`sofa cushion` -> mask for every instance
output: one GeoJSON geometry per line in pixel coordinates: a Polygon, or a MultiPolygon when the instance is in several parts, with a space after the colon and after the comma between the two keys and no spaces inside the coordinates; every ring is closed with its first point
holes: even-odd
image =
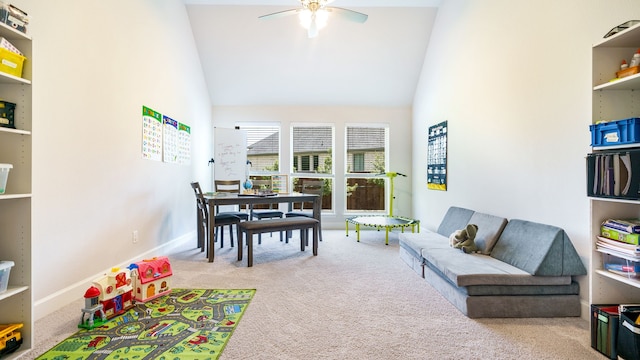
{"type": "Polygon", "coordinates": [[[471,296],[502,296],[525,295],[579,295],[580,291],[580,288],[578,283],[574,281],[567,285],[524,285],[512,286],[496,285],[492,286],[476,285],[464,287],[460,287],[459,290],[464,293],[471,296]]]}
{"type": "Polygon", "coordinates": [[[554,226],[514,219],[508,222],[493,249],[490,256],[496,259],[514,266],[532,275],[547,276],[561,276],[586,275],[586,269],[564,230],[554,226]]]}
{"type": "Polygon", "coordinates": [[[425,260],[425,264],[438,272],[450,282],[458,287],[476,285],[503,285],[507,286],[526,285],[566,285],[571,283],[571,276],[534,276],[516,267],[487,255],[477,254],[467,254],[460,250],[450,247],[447,238],[432,236],[430,240],[419,243],[422,248],[421,255],[425,260]]]}
{"type": "Polygon", "coordinates": [[[490,254],[496,242],[507,223],[507,219],[479,212],[475,212],[469,220],[469,224],[476,224],[478,227],[477,233],[474,241],[477,247],[482,254],[490,254]]]}
{"type": "Polygon", "coordinates": [[[457,230],[464,228],[468,223],[474,212],[473,210],[457,207],[450,207],[445,215],[442,220],[436,232],[448,238],[450,234],[457,230]]]}

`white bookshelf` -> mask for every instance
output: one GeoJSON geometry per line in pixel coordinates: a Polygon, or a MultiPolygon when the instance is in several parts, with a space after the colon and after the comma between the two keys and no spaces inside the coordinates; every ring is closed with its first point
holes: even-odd
{"type": "MultiPolygon", "coordinates": [[[[594,44],[592,51],[592,77],[593,83],[592,100],[592,124],[602,120],[607,121],[624,119],[634,117],[640,117],[640,102],[637,95],[640,88],[640,74],[633,75],[614,81],[622,59],[629,61],[632,55],[640,46],[640,24],[594,44]]],[[[603,253],[596,249],[596,243],[602,222],[610,218],[640,218],[640,201],[609,198],[590,197],[591,231],[591,257],[589,269],[590,283],[590,291],[589,298],[591,304],[605,304],[640,303],[640,281],[613,273],[603,268],[603,253]]],[[[592,149],[594,153],[603,150],[640,148],[640,144],[633,145],[596,147],[592,149]]]]}
{"type": "Polygon", "coordinates": [[[16,129],[0,127],[0,163],[9,163],[14,166],[10,171],[5,194],[0,195],[0,260],[9,260],[15,263],[10,272],[8,290],[0,294],[0,324],[23,323],[23,328],[19,330],[24,343],[14,352],[6,355],[2,359],[14,359],[20,357],[32,349],[33,341],[32,250],[31,228],[32,144],[32,90],[31,86],[32,78],[32,38],[0,22],[0,36],[6,38],[26,56],[22,78],[0,72],[0,99],[16,104],[15,117],[16,129]]]}

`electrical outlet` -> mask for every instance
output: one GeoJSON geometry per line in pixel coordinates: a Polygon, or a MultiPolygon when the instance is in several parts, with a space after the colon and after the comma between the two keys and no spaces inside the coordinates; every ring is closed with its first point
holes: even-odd
{"type": "Polygon", "coordinates": [[[137,243],[139,238],[138,237],[138,231],[136,230],[134,230],[132,234],[132,241],[133,243],[137,243]]]}

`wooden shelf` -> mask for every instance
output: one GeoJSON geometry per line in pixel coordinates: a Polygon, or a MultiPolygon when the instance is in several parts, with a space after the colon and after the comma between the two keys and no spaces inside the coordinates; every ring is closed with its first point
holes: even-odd
{"type": "Polygon", "coordinates": [[[603,90],[631,90],[640,89],[640,73],[632,75],[616,80],[601,84],[593,88],[594,91],[603,90]]]}
{"type": "Polygon", "coordinates": [[[23,135],[31,135],[31,131],[17,129],[2,127],[0,127],[0,133],[2,132],[18,134],[23,135]]]}
{"type": "Polygon", "coordinates": [[[8,286],[6,292],[0,293],[0,300],[7,298],[25,291],[30,287],[26,286],[8,286]]]}
{"type": "Polygon", "coordinates": [[[0,196],[0,200],[13,199],[29,198],[33,195],[29,194],[1,194],[0,196]]]}

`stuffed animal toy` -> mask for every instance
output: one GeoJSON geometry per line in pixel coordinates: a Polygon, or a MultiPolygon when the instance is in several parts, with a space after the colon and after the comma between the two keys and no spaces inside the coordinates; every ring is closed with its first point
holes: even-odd
{"type": "Polygon", "coordinates": [[[449,238],[450,240],[450,244],[452,247],[462,249],[466,253],[470,253],[475,252],[479,250],[476,245],[474,241],[477,233],[478,228],[476,224],[468,224],[464,229],[458,230],[451,234],[449,238]]]}

